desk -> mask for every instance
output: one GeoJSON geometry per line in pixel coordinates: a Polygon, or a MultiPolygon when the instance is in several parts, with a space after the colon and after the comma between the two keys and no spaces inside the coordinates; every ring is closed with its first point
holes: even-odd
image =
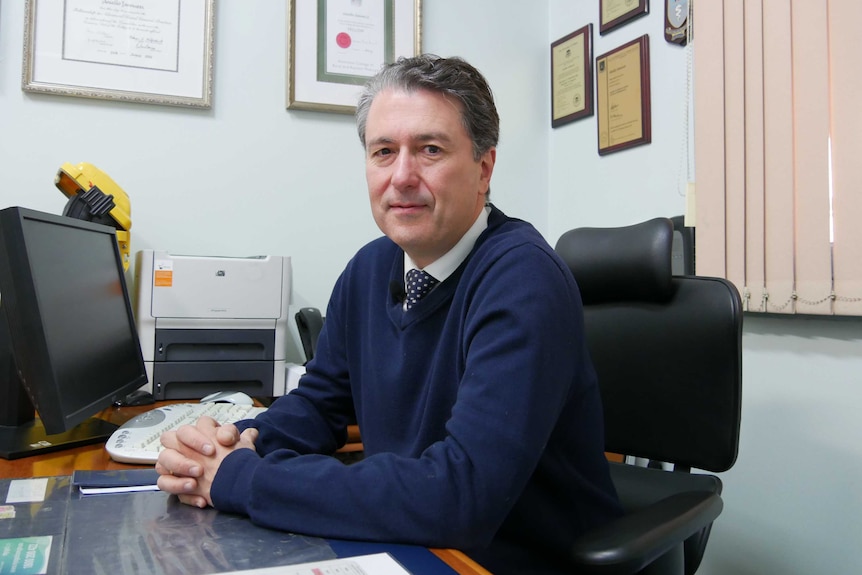
{"type": "MultiPolygon", "coordinates": [[[[72,474],[74,470],[108,470],[141,468],[140,466],[114,462],[108,455],[102,443],[9,461],[0,459],[0,479],[66,476],[72,474]]],[[[441,559],[457,573],[465,575],[491,575],[484,569],[463,553],[453,549],[432,549],[431,551],[441,559]]],[[[96,416],[114,423],[120,425],[136,415],[168,402],[159,402],[154,406],[147,406],[116,408],[112,407],[102,411],[96,416]]],[[[348,450],[356,448],[348,446],[348,450]]]]}

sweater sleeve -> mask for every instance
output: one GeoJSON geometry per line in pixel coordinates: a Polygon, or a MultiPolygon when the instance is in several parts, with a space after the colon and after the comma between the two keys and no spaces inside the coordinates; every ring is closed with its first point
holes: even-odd
{"type": "MultiPolygon", "coordinates": [[[[259,433],[256,447],[258,455],[266,455],[274,451],[286,449],[299,454],[332,454],[346,442],[348,425],[355,419],[343,343],[338,342],[338,332],[330,327],[338,323],[338,312],[331,303],[326,312],[327,319],[319,335],[315,357],[310,360],[297,388],[273,402],[270,408],[253,419],[237,422],[240,431],[250,427],[258,428],[259,433]]],[[[339,279],[335,290],[340,291],[343,280],[339,279]]]]}
{"type": "MultiPolygon", "coordinates": [[[[239,449],[225,459],[212,487],[212,498],[218,509],[246,514],[257,524],[295,532],[335,538],[386,541],[466,549],[486,546],[519,498],[557,428],[570,424],[557,422],[564,404],[577,398],[594,375],[584,354],[581,300],[570,273],[549,250],[528,243],[485,261],[478,276],[463,279],[457,288],[470,293],[454,300],[452,313],[459,317],[459,357],[448,358],[461,374],[456,398],[445,426],[445,436],[429,445],[417,458],[378,452],[348,467],[332,457],[309,454],[324,446],[329,450],[340,441],[341,422],[334,424],[310,405],[322,398],[323,380],[312,374],[309,390],[291,394],[273,404],[276,409],[259,423],[263,436],[285,433],[274,441],[265,440],[259,453],[239,449]],[[305,421],[278,432],[274,421],[304,413],[305,421]],[[286,438],[305,424],[314,429],[302,445],[286,438]],[[334,433],[325,439],[325,428],[334,433]]],[[[343,366],[334,353],[326,375],[346,394],[347,384],[339,379],[343,366]]],[[[325,398],[341,409],[344,396],[325,398]]],[[[330,354],[341,343],[330,338],[330,354]]]]}

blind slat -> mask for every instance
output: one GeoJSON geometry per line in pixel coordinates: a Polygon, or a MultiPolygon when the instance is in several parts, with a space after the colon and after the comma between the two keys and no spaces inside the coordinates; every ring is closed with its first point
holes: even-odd
{"type": "Polygon", "coordinates": [[[698,274],[725,277],[725,254],[724,231],[725,222],[724,201],[724,116],[723,95],[724,91],[723,64],[723,51],[717,48],[723,45],[723,11],[721,2],[701,2],[693,5],[694,14],[692,20],[695,24],[701,19],[716,24],[697,31],[697,42],[716,49],[702,50],[694,49],[695,121],[695,145],[697,178],[696,187],[696,269],[698,274]]]}
{"type": "Polygon", "coordinates": [[[829,107],[828,38],[826,3],[807,0],[792,0],[793,74],[794,161],[795,211],[795,270],[797,301],[797,312],[809,314],[832,314],[832,302],[828,298],[832,290],[831,263],[828,147],[829,141],[829,107]]]}
{"type": "Polygon", "coordinates": [[[766,277],[768,296],[766,311],[781,313],[791,313],[795,311],[792,301],[794,283],[793,272],[793,178],[792,77],[791,26],[790,3],[786,0],[764,0],[763,52],[764,82],[764,182],[766,277]]]}
{"type": "Polygon", "coordinates": [[[761,309],[764,304],[765,287],[764,172],[764,113],[762,23],[762,0],[746,0],[745,5],[744,21],[746,62],[745,67],[746,178],[745,182],[746,220],[745,248],[746,260],[746,277],[745,288],[747,292],[742,294],[748,310],[761,309]]]}
{"type": "Polygon", "coordinates": [[[862,3],[857,0],[829,0],[830,53],[832,120],[832,145],[835,237],[834,246],[835,290],[839,297],[834,303],[835,314],[862,315],[862,224],[862,163],[859,158],[862,147],[862,116],[859,112],[859,95],[862,91],[862,68],[859,64],[859,55],[862,51],[862,37],[859,33],[859,26],[862,21],[862,3]]]}
{"type": "Polygon", "coordinates": [[[746,92],[745,73],[746,50],[744,26],[740,25],[744,20],[743,0],[726,0],[724,6],[725,130],[725,185],[727,189],[739,191],[741,193],[726,194],[725,239],[727,248],[726,259],[726,277],[736,285],[746,285],[745,265],[745,227],[746,215],[745,211],[746,131],[746,117],[745,96],[746,92]]]}

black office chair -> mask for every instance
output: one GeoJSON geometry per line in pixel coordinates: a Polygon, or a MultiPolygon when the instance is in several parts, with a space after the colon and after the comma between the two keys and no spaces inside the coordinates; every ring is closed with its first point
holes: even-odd
{"type": "Polygon", "coordinates": [[[736,462],[741,406],[741,302],[735,286],[720,278],[671,275],[672,222],[664,217],[620,228],[580,228],[564,233],[555,247],[577,279],[584,303],[586,341],[598,375],[604,407],[607,451],[649,461],[648,465],[611,464],[612,477],[627,515],[573,543],[574,561],[588,573],[694,573],[700,564],[713,520],[720,514],[722,481],[714,475],[690,472],[692,468],[714,472],[726,471],[736,462]]]}
{"type": "Polygon", "coordinates": [[[318,308],[310,307],[303,307],[295,315],[295,319],[301,344],[306,358],[306,363],[314,357],[316,350],[318,337],[323,326],[324,319],[318,308]]]}
{"type": "Polygon", "coordinates": [[[695,275],[695,228],[686,226],[684,216],[675,216],[670,218],[673,225],[672,264],[672,271],[674,275],[695,275]]]}

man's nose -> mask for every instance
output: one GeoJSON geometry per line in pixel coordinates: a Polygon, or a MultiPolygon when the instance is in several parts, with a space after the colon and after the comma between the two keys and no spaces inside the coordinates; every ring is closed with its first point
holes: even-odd
{"type": "Polygon", "coordinates": [[[416,159],[412,154],[401,152],[393,165],[392,184],[395,186],[401,188],[413,186],[418,180],[418,167],[416,159]]]}

